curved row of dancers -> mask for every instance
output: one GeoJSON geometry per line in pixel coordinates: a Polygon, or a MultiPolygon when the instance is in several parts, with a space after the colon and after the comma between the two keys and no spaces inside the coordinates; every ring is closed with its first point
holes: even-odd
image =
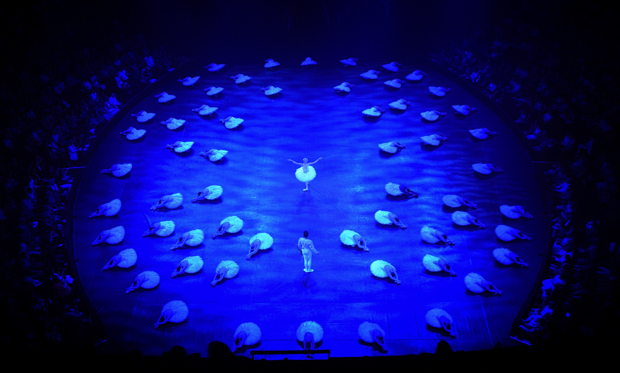
{"type": "MultiPolygon", "coordinates": [[[[473,225],[484,229],[483,224],[463,209],[475,209],[476,205],[457,195],[447,195],[441,200],[445,205],[457,210],[452,213],[452,221],[458,225],[473,225]]],[[[174,300],[165,305],[155,327],[166,323],[184,322],[190,311],[182,300],[174,300]]],[[[453,318],[444,310],[434,309],[427,313],[427,321],[430,326],[443,329],[449,336],[455,337],[453,318]]],[[[477,273],[469,273],[464,280],[466,288],[473,293],[489,292],[500,295],[501,291],[477,273]]],[[[183,259],[172,272],[171,279],[184,274],[195,274],[201,271],[204,263],[200,256],[194,255],[183,259]]],[[[309,182],[315,179],[317,175],[313,165],[323,158],[310,162],[305,157],[302,163],[287,160],[300,166],[295,173],[296,178],[305,184],[304,192],[309,191],[309,182]]],[[[113,267],[129,268],[137,263],[137,253],[132,249],[126,249],[118,253],[103,267],[104,271],[113,267]]],[[[386,278],[400,284],[395,266],[383,260],[375,260],[370,265],[371,274],[378,278],[386,278]]],[[[423,267],[430,272],[445,272],[453,276],[457,275],[444,258],[427,254],[422,259],[423,267]]],[[[153,289],[159,285],[160,277],[155,271],[143,271],[125,292],[130,292],[138,288],[153,289]]],[[[239,272],[239,265],[232,260],[223,260],[218,264],[212,286],[226,279],[234,278],[239,272]]],[[[273,244],[273,238],[264,231],[252,236],[246,260],[262,250],[269,250],[273,244]]],[[[365,327],[360,326],[360,338],[367,342],[378,343],[383,349],[385,334],[377,324],[365,323],[365,327]]],[[[235,331],[235,347],[245,344],[256,344],[256,329],[260,341],[260,329],[254,324],[245,322],[246,329],[235,331]]],[[[204,233],[200,228],[183,233],[171,249],[175,250],[186,245],[194,248],[204,241],[204,233]]],[[[322,337],[322,328],[316,322],[305,322],[306,326],[311,326],[316,333],[308,331],[296,334],[306,349],[311,349],[322,337]]],[[[243,221],[235,215],[221,221],[213,237],[241,232],[243,221]]],[[[527,267],[517,254],[505,248],[498,248],[493,251],[493,256],[500,264],[527,267]]],[[[426,225],[421,228],[420,234],[423,241],[432,244],[438,243],[453,244],[442,231],[426,225]]],[[[122,242],[125,232],[122,225],[102,232],[92,245],[103,243],[116,244],[122,242]]],[[[344,229],[340,237],[342,244],[369,251],[366,240],[356,232],[344,229]]],[[[144,236],[152,235],[166,237],[174,234],[175,226],[173,221],[162,221],[150,225],[144,236]]],[[[504,225],[498,225],[495,230],[497,237],[505,242],[517,239],[530,240],[527,236],[515,229],[504,225]]],[[[181,206],[183,197],[179,192],[161,198],[151,209],[175,209],[181,206]]],[[[379,224],[400,226],[403,230],[406,226],[393,212],[380,210],[375,213],[375,219],[379,224]]],[[[212,185],[199,192],[192,202],[219,199],[223,192],[223,187],[212,185]]],[[[114,216],[121,210],[121,201],[116,199],[100,206],[91,216],[114,216]]],[[[387,183],[385,189],[391,196],[408,198],[417,197],[417,193],[402,185],[387,183]]],[[[500,212],[505,216],[512,219],[532,217],[520,206],[501,205],[500,212]]],[[[133,164],[119,164],[100,172],[120,177],[130,173],[133,164]]],[[[211,149],[200,154],[214,163],[220,161],[228,152],[224,150],[211,149]]],[[[496,166],[481,163],[472,165],[474,171],[484,174],[503,171],[496,166]]],[[[421,138],[426,145],[437,146],[448,139],[444,136],[435,134],[421,138]]],[[[172,151],[179,153],[189,150],[194,143],[178,141],[166,147],[172,151]]],[[[379,144],[381,151],[395,154],[405,147],[397,142],[379,144]]],[[[497,133],[485,128],[470,130],[473,137],[484,140],[497,133]]],[[[120,133],[130,140],[141,138],[147,131],[131,128],[120,133]]],[[[439,119],[446,114],[435,110],[421,113],[428,122],[439,119]]],[[[184,125],[185,121],[173,118],[161,123],[172,130],[184,125]]],[[[156,114],[143,111],[134,115],[140,123],[151,120],[156,114]]],[[[466,105],[453,105],[455,111],[466,116],[476,110],[466,105]]],[[[406,110],[411,103],[402,99],[389,104],[393,109],[406,110]]],[[[450,90],[440,87],[429,87],[430,93],[441,98],[450,90]]],[[[194,111],[202,115],[212,115],[217,109],[204,105],[194,111]]],[[[164,92],[156,96],[161,103],[173,101],[175,97],[164,92]]],[[[208,94],[218,95],[224,88],[210,87],[204,90],[208,94]]],[[[194,85],[200,77],[180,79],[184,85],[194,85]]],[[[230,127],[224,123],[240,119],[228,117],[222,121],[229,130],[241,123],[230,127]]],[[[415,74],[420,80],[428,74],[416,70],[415,74]]],[[[375,106],[373,110],[382,114],[384,110],[375,106]]],[[[276,87],[270,86],[263,90],[272,92],[276,87]]],[[[353,85],[347,84],[342,86],[349,90],[353,85]]],[[[274,94],[282,91],[278,88],[274,94]]]]}
{"type": "MultiPolygon", "coordinates": [[[[310,352],[316,349],[321,344],[324,333],[323,327],[319,323],[312,321],[305,321],[300,324],[296,330],[295,335],[299,344],[306,350],[310,352]]],[[[230,350],[233,352],[244,347],[252,348],[258,346],[261,340],[262,335],[260,327],[256,323],[249,322],[240,324],[236,329],[233,335],[233,346],[230,350]]],[[[187,306],[183,301],[175,300],[168,303],[162,307],[161,314],[154,326],[155,329],[161,325],[168,323],[177,323],[184,322],[187,318],[189,314],[189,310],[187,306]]],[[[387,352],[386,345],[386,333],[378,324],[365,321],[358,326],[358,335],[361,342],[375,345],[382,351],[387,352]]],[[[442,309],[436,308],[428,311],[425,315],[425,320],[430,327],[444,330],[451,336],[455,336],[453,331],[454,323],[452,316],[442,309]]]]}

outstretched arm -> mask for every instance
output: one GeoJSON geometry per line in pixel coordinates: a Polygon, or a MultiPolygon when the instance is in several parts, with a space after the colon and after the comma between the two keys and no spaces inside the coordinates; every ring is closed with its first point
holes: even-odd
{"type": "Polygon", "coordinates": [[[298,165],[302,165],[304,164],[300,163],[294,161],[290,159],[287,160],[290,161],[295,164],[298,165]]]}
{"type": "Polygon", "coordinates": [[[315,161],[310,163],[306,163],[309,165],[317,163],[318,161],[322,159],[322,157],[319,158],[315,161]]]}

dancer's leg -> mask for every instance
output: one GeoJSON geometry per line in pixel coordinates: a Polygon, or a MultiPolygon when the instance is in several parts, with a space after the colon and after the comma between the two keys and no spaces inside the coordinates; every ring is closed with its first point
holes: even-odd
{"type": "Polygon", "coordinates": [[[307,262],[308,258],[307,257],[307,253],[305,249],[302,249],[302,253],[304,262],[304,271],[307,272],[308,265],[307,262]]]}
{"type": "Polygon", "coordinates": [[[309,273],[314,271],[312,268],[311,270],[312,253],[309,252],[307,258],[307,268],[306,272],[308,272],[309,273]]]}
{"type": "Polygon", "coordinates": [[[306,188],[302,191],[308,191],[309,190],[308,187],[308,182],[305,182],[306,186],[306,188]]]}
{"type": "Polygon", "coordinates": [[[311,256],[312,254],[308,251],[303,253],[304,259],[304,271],[309,273],[313,271],[311,268],[311,256]]]}

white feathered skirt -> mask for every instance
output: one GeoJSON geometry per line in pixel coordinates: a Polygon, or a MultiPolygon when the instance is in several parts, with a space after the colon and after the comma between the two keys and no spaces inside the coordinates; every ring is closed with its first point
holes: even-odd
{"type": "Polygon", "coordinates": [[[295,173],[296,178],[300,181],[303,182],[307,182],[311,181],[316,177],[316,173],[315,169],[311,166],[307,166],[308,170],[307,172],[304,172],[303,167],[298,168],[295,173]]]}

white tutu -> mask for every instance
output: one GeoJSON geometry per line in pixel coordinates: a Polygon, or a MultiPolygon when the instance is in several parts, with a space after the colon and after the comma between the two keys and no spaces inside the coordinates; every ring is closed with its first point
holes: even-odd
{"type": "Polygon", "coordinates": [[[188,86],[193,86],[200,78],[200,76],[195,76],[197,77],[187,77],[183,79],[180,79],[177,81],[182,82],[183,85],[187,87],[188,86]]]}
{"type": "Polygon", "coordinates": [[[385,334],[384,330],[378,325],[373,323],[367,322],[363,322],[358,328],[358,334],[360,338],[365,342],[369,343],[373,343],[377,342],[380,346],[384,344],[385,334]],[[376,334],[377,339],[374,338],[376,334]]]}
{"type": "Polygon", "coordinates": [[[133,114],[131,115],[136,117],[138,122],[141,123],[147,122],[148,121],[152,119],[155,115],[155,113],[149,113],[145,111],[141,111],[137,114],[133,114]]]}
{"type": "Polygon", "coordinates": [[[428,111],[420,113],[420,114],[425,120],[430,121],[435,121],[446,115],[446,113],[435,110],[431,111],[428,111]]]}
{"type": "Polygon", "coordinates": [[[447,318],[452,325],[453,321],[453,318],[448,313],[441,309],[437,308],[435,309],[429,310],[425,316],[425,318],[428,324],[433,327],[438,328],[444,328],[439,320],[440,317],[443,316],[447,318]]]}
{"type": "Polygon", "coordinates": [[[97,245],[103,242],[114,245],[119,243],[124,240],[125,234],[125,230],[123,226],[118,226],[107,230],[102,231],[97,238],[93,241],[92,245],[97,245]]]}
{"type": "Polygon", "coordinates": [[[130,287],[126,289],[126,294],[139,288],[152,289],[159,285],[160,281],[160,276],[156,272],[152,271],[144,271],[137,276],[134,281],[130,286],[130,287]]]}
{"type": "Polygon", "coordinates": [[[316,173],[315,169],[311,166],[307,166],[308,170],[308,172],[304,172],[303,167],[298,168],[295,173],[295,175],[298,180],[302,182],[307,182],[311,181],[316,177],[316,173]]]}
{"type": "Polygon", "coordinates": [[[166,125],[166,127],[170,130],[175,130],[184,125],[185,121],[185,120],[173,118],[170,118],[165,121],[160,122],[160,124],[166,125]]]}
{"type": "Polygon", "coordinates": [[[212,115],[216,111],[219,109],[216,107],[209,107],[209,106],[205,104],[196,109],[192,109],[192,111],[196,112],[200,115],[206,115],[204,116],[212,115]]]}
{"type": "Polygon", "coordinates": [[[264,65],[265,68],[271,68],[276,67],[280,65],[281,64],[277,62],[272,59],[268,59],[264,65]]]}
{"type": "Polygon", "coordinates": [[[226,150],[220,150],[214,149],[214,150],[213,154],[209,156],[209,160],[213,162],[215,162],[220,160],[229,152],[226,150]]]}
{"type": "Polygon", "coordinates": [[[143,234],[143,237],[154,235],[156,235],[161,237],[165,237],[169,236],[174,233],[175,225],[173,221],[161,221],[163,222],[156,223],[151,226],[148,231],[143,234]]]}
{"type": "Polygon", "coordinates": [[[133,248],[123,250],[115,256],[104,266],[102,270],[106,270],[112,268],[116,266],[120,268],[129,268],[136,264],[137,260],[137,254],[133,248]]]}
{"type": "Polygon", "coordinates": [[[299,326],[296,332],[297,339],[303,343],[306,332],[310,332],[313,336],[315,344],[321,341],[324,333],[322,327],[318,323],[311,321],[305,321],[299,326]]]}
{"type": "Polygon", "coordinates": [[[220,64],[212,63],[204,67],[206,68],[211,72],[215,72],[221,70],[224,66],[225,68],[225,64],[220,64]]]}
{"type": "Polygon", "coordinates": [[[399,100],[393,102],[389,104],[390,107],[397,110],[401,110],[403,111],[407,109],[411,104],[412,103],[408,101],[403,99],[399,99],[399,100]]]}
{"type": "Polygon", "coordinates": [[[334,90],[341,92],[350,92],[350,88],[354,86],[347,82],[344,82],[339,85],[334,87],[333,86],[334,90]]]}
{"type": "Polygon", "coordinates": [[[190,150],[194,143],[195,142],[186,142],[178,141],[173,144],[166,147],[172,150],[177,153],[183,153],[190,150]]]}
{"type": "Polygon", "coordinates": [[[93,217],[104,215],[102,216],[113,216],[117,214],[120,210],[122,205],[120,199],[115,199],[107,203],[103,204],[98,207],[97,211],[91,214],[90,215],[91,219],[93,217]]]}
{"type": "Polygon", "coordinates": [[[494,135],[497,133],[485,128],[481,128],[477,129],[469,130],[470,134],[474,137],[481,140],[487,139],[490,135],[494,135]]]}
{"type": "Polygon", "coordinates": [[[136,140],[142,137],[143,137],[146,132],[146,130],[142,129],[137,129],[133,127],[129,127],[127,130],[120,132],[121,135],[125,135],[128,140],[136,140]]]}
{"type": "Polygon", "coordinates": [[[180,323],[186,320],[189,314],[189,310],[186,304],[182,301],[178,300],[176,300],[169,302],[163,306],[161,314],[158,320],[154,326],[155,330],[159,325],[165,324],[167,322],[180,323]]]}
{"type": "Polygon", "coordinates": [[[403,81],[399,79],[394,79],[392,80],[391,80],[384,82],[384,85],[397,89],[401,88],[404,81],[403,81]]]}
{"type": "Polygon", "coordinates": [[[390,71],[393,72],[398,72],[399,70],[399,66],[401,66],[401,64],[396,62],[390,62],[392,63],[382,65],[385,69],[390,71]]]}
{"type": "Polygon", "coordinates": [[[185,233],[177,240],[171,250],[174,250],[183,247],[184,245],[191,246],[198,246],[203,242],[204,238],[204,233],[201,229],[197,229],[185,233]]]}
{"type": "Polygon", "coordinates": [[[439,97],[444,97],[450,90],[449,88],[439,87],[429,86],[429,92],[433,95],[439,97]]]}
{"type": "Polygon", "coordinates": [[[313,60],[309,57],[307,57],[301,64],[301,66],[304,66],[317,65],[317,62],[313,60]]]}
{"type": "Polygon", "coordinates": [[[242,123],[244,122],[244,119],[232,117],[228,117],[224,119],[221,119],[220,122],[224,124],[227,129],[233,129],[237,127],[242,123]]]}
{"type": "Polygon", "coordinates": [[[505,216],[511,219],[517,219],[521,217],[531,218],[533,217],[522,208],[524,207],[519,206],[501,205],[500,208],[500,212],[505,216]]]}
{"type": "Polygon", "coordinates": [[[200,256],[190,256],[182,260],[177,266],[174,271],[171,275],[171,278],[175,278],[175,277],[184,273],[188,273],[191,274],[199,272],[202,268],[204,263],[200,256]]]}
{"type": "Polygon", "coordinates": [[[362,111],[362,114],[372,117],[379,117],[383,114],[384,110],[376,106],[369,109],[362,111]]]}
{"type": "Polygon", "coordinates": [[[224,90],[224,88],[220,87],[213,87],[213,86],[202,90],[209,96],[214,96],[218,94],[224,90]]]}
{"type": "Polygon", "coordinates": [[[242,84],[252,79],[252,78],[243,74],[239,74],[230,78],[234,79],[236,84],[242,84]]]}
{"type": "Polygon", "coordinates": [[[248,322],[250,323],[244,323],[238,326],[234,334],[234,338],[236,339],[238,334],[242,332],[246,332],[246,337],[244,341],[243,340],[243,345],[247,345],[250,346],[256,344],[260,341],[261,337],[261,331],[259,327],[254,323],[248,322]]]}
{"type": "Polygon", "coordinates": [[[457,112],[465,116],[469,115],[471,113],[476,110],[476,108],[468,106],[469,105],[452,105],[453,109],[457,112]]]}
{"type": "Polygon", "coordinates": [[[154,97],[158,98],[158,102],[161,103],[165,103],[173,100],[177,97],[176,96],[167,94],[166,92],[163,92],[159,94],[154,96],[154,97]]]}
{"type": "Polygon", "coordinates": [[[362,77],[362,78],[370,80],[376,80],[378,77],[379,72],[374,70],[370,70],[366,72],[359,75],[362,77]]]}
{"type": "Polygon", "coordinates": [[[259,250],[266,250],[270,248],[273,244],[273,238],[269,234],[261,232],[253,236],[250,240],[250,246],[256,240],[260,240],[261,244],[260,245],[259,250]]]}
{"type": "Polygon", "coordinates": [[[422,72],[418,70],[415,70],[415,71],[408,75],[407,75],[405,79],[411,81],[419,81],[423,79],[423,77],[427,75],[427,74],[422,72]]]}
{"type": "Polygon", "coordinates": [[[438,146],[443,142],[447,140],[447,138],[443,136],[436,134],[431,134],[433,135],[423,136],[421,138],[423,145],[438,146]]]}
{"type": "Polygon", "coordinates": [[[270,87],[263,88],[264,94],[267,96],[272,96],[277,94],[281,92],[282,90],[283,89],[279,87],[269,86],[270,87]]]}

